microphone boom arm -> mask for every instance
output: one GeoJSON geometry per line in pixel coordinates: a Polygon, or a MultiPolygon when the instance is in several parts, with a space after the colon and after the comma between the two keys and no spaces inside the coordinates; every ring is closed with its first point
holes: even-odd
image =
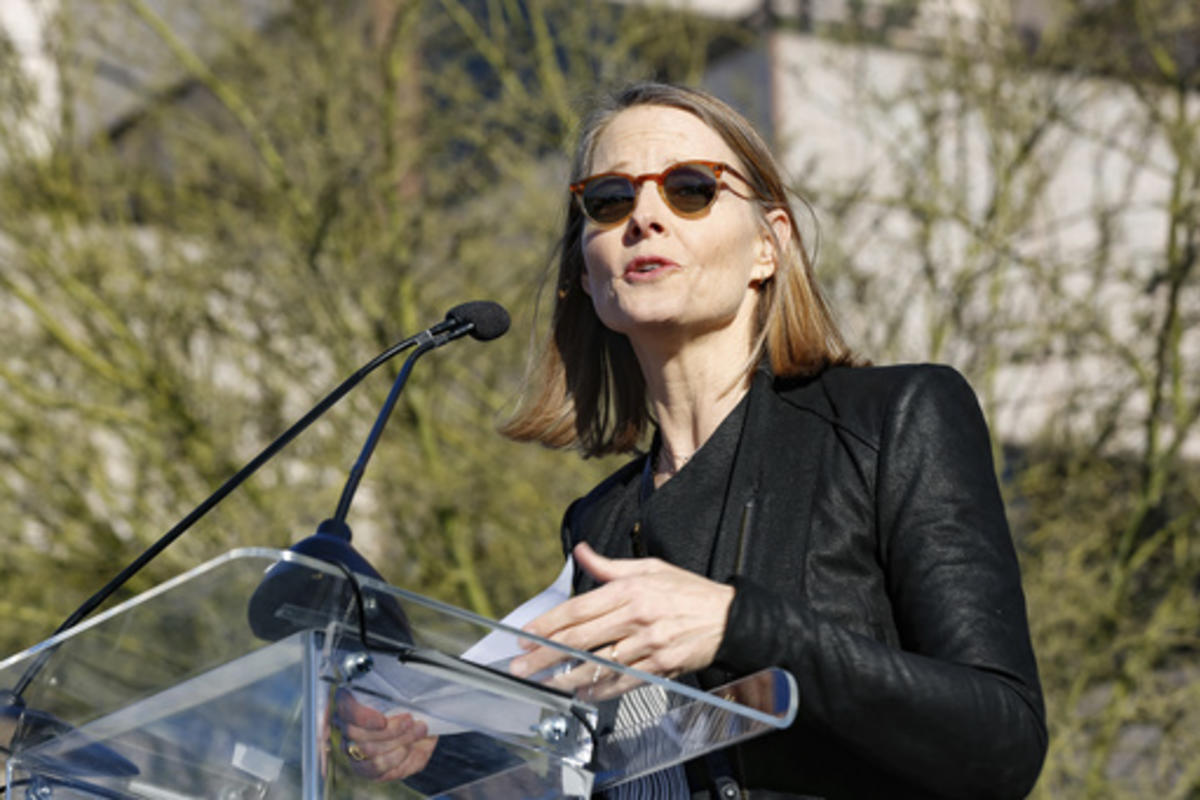
{"type": "Polygon", "coordinates": [[[202,518],[215,506],[359,383],[369,374],[397,354],[419,343],[439,327],[444,331],[451,327],[447,319],[430,329],[396,343],[381,353],[341,383],[308,412],[272,442],[169,530],[156,542],[83,604],[55,630],[56,634],[71,628],[93,611],[131,577],[202,518]]]}
{"type": "Polygon", "coordinates": [[[474,331],[476,327],[476,322],[453,320],[453,326],[437,331],[436,326],[415,336],[417,347],[405,361],[378,415],[358,457],[349,474],[333,518],[338,523],[345,523],[349,508],[370,458],[394,409],[402,390],[417,359],[425,353],[474,331]]]}
{"type": "Polygon", "coordinates": [[[352,500],[363,475],[367,464],[382,434],[384,428],[393,411],[402,390],[417,359],[422,355],[438,346],[433,337],[426,335],[418,342],[417,347],[407,358],[391,388],[388,396],[376,419],[357,460],[351,469],[339,501],[334,517],[338,522],[344,523],[352,500]]]}
{"type": "MultiPolygon", "coordinates": [[[[509,316],[502,306],[488,301],[474,301],[459,305],[449,311],[444,319],[426,330],[390,346],[342,382],[302,417],[267,446],[70,615],[55,631],[51,638],[73,627],[97,608],[148,563],[183,534],[368,375],[397,354],[416,345],[418,349],[406,362],[372,431],[339,504],[339,521],[344,522],[344,517],[369,457],[415,361],[421,354],[467,334],[481,340],[489,340],[501,335],[509,328],[509,316]]],[[[56,648],[50,647],[41,652],[7,695],[11,696],[14,705],[24,705],[21,696],[56,648]]]]}

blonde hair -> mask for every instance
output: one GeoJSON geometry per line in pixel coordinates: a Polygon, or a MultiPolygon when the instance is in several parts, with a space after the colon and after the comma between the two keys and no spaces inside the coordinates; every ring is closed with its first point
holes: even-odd
{"type": "MultiPolygon", "coordinates": [[[[635,450],[651,421],[642,372],[627,337],[607,329],[599,320],[581,282],[584,266],[581,238],[585,218],[569,193],[565,231],[557,246],[558,274],[550,332],[529,373],[522,405],[500,432],[519,441],[536,441],[551,447],[579,447],[585,456],[635,450]]],[[[572,161],[571,183],[588,175],[596,140],[608,123],[622,111],[635,106],[654,105],[680,109],[693,114],[720,135],[742,162],[738,166],[754,189],[761,222],[768,229],[767,212],[779,208],[787,213],[792,239],[785,246],[772,234],[778,256],[775,275],[761,285],[755,323],[755,344],[747,359],[746,379],[766,357],[775,375],[792,377],[815,374],[830,365],[855,363],[819,290],[778,167],[764,141],[745,118],[722,101],[705,91],[658,83],[636,83],[606,98],[586,120],[572,161]]]]}

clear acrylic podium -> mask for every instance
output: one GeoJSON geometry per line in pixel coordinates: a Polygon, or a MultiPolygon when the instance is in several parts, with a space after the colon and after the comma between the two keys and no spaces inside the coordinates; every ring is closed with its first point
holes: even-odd
{"type": "Polygon", "coordinates": [[[6,799],[144,798],[148,800],[286,798],[576,798],[790,724],[796,714],[796,683],[786,671],[766,670],[710,692],[622,667],[587,653],[558,647],[565,660],[530,680],[511,677],[504,662],[485,664],[474,661],[480,640],[502,641],[518,632],[487,619],[290,552],[243,548],[230,552],[0,664],[0,745],[10,750],[5,771],[6,799]],[[424,721],[439,740],[425,769],[405,779],[379,783],[360,776],[346,752],[335,709],[346,696],[390,714],[407,712],[424,721]]]}

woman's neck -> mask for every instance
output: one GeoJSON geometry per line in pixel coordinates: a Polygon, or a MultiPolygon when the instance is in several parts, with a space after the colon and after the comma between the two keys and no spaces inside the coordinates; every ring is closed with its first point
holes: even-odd
{"type": "Polygon", "coordinates": [[[655,464],[655,471],[668,476],[677,472],[708,439],[746,393],[749,384],[745,376],[748,347],[739,347],[728,353],[712,349],[688,348],[657,359],[648,354],[638,353],[646,383],[648,400],[659,427],[662,445],[655,464]]]}

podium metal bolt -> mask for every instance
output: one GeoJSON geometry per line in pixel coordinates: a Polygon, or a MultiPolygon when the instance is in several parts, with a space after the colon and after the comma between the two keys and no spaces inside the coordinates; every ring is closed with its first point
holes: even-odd
{"type": "Polygon", "coordinates": [[[541,721],[536,728],[537,732],[544,741],[552,743],[558,742],[565,738],[569,730],[569,725],[567,719],[562,716],[552,716],[541,721]]]}
{"type": "Polygon", "coordinates": [[[348,679],[352,679],[368,673],[373,667],[373,659],[368,653],[358,652],[347,654],[342,663],[342,674],[348,679]]]}

